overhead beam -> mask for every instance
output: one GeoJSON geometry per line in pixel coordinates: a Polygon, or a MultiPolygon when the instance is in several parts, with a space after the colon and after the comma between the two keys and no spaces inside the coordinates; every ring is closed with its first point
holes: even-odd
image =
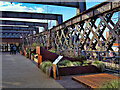
{"type": "Polygon", "coordinates": [[[33,31],[38,30],[38,28],[28,27],[19,27],[7,26],[0,26],[0,30],[11,30],[22,31],[20,30],[25,31],[33,31]]]}
{"type": "Polygon", "coordinates": [[[9,30],[5,31],[1,31],[0,29],[0,33],[31,33],[28,31],[11,31],[9,30]]]}
{"type": "Polygon", "coordinates": [[[56,20],[58,24],[61,24],[63,21],[62,15],[60,14],[53,14],[39,13],[32,13],[24,12],[20,12],[6,11],[1,11],[2,15],[0,17],[3,18],[17,18],[30,19],[38,19],[51,20],[56,20]]]}
{"type": "Polygon", "coordinates": [[[32,22],[20,21],[16,21],[4,20],[0,20],[0,24],[9,25],[21,25],[32,26],[30,27],[35,26],[44,27],[45,29],[46,31],[48,27],[48,23],[44,23],[36,22],[32,22]]]}
{"type": "Polygon", "coordinates": [[[73,1],[69,0],[1,0],[3,1],[16,2],[28,3],[41,4],[54,5],[60,6],[71,7],[78,8],[80,12],[82,12],[86,10],[86,0],[79,0],[81,1],[77,0],[71,0],[73,1]]]}
{"type": "Polygon", "coordinates": [[[23,36],[23,37],[29,35],[31,33],[28,32],[26,33],[6,33],[6,34],[4,33],[0,33],[0,38],[12,38],[10,37],[15,38],[17,37],[18,38],[21,38],[19,37],[23,38],[21,36],[23,36]]]}
{"type": "Polygon", "coordinates": [[[42,1],[41,3],[41,0],[39,0],[31,2],[30,1],[26,2],[27,1],[25,0],[22,1],[23,3],[31,3],[40,4],[53,5],[62,6],[69,7],[73,7],[78,9],[79,10],[79,14],[80,13],[86,10],[86,0],[82,0],[82,2],[77,2],[79,1],[75,2],[69,2],[71,1],[66,2],[62,1],[64,2],[56,1],[58,2],[48,2],[42,1]],[[25,1],[25,2],[24,2],[24,1],[25,1]]]}
{"type": "Polygon", "coordinates": [[[0,38],[2,40],[2,44],[3,42],[12,43],[21,43],[22,42],[22,38],[0,38]]]}

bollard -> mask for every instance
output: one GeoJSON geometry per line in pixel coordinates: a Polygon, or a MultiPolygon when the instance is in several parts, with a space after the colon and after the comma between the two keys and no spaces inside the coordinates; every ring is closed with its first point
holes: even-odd
{"type": "Polygon", "coordinates": [[[20,51],[21,56],[22,54],[21,49],[20,51]]]}
{"type": "Polygon", "coordinates": [[[42,57],[39,53],[38,56],[38,68],[40,68],[40,64],[42,63],[42,57]]]}
{"type": "Polygon", "coordinates": [[[36,48],[36,52],[38,55],[38,68],[40,68],[40,65],[42,61],[42,56],[40,54],[40,46],[37,46],[36,48]]]}
{"type": "Polygon", "coordinates": [[[56,64],[51,65],[53,66],[53,78],[56,79],[57,79],[56,74],[56,64]]]}
{"type": "Polygon", "coordinates": [[[26,56],[26,53],[24,49],[24,56],[26,56]]]}

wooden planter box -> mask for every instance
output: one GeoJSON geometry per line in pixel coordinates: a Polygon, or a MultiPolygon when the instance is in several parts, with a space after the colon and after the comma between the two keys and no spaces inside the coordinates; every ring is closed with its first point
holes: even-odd
{"type": "Polygon", "coordinates": [[[97,67],[92,65],[87,65],[89,66],[78,66],[64,67],[58,67],[58,70],[59,76],[74,75],[79,74],[91,73],[95,73],[100,72],[97,67]]]}

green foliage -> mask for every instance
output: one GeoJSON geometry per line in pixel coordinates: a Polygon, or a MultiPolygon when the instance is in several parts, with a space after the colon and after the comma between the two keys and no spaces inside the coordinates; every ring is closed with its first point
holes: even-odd
{"type": "Polygon", "coordinates": [[[52,66],[52,62],[48,61],[43,61],[40,65],[40,67],[45,73],[47,68],[48,70],[48,66],[49,68],[52,66]]]}
{"type": "Polygon", "coordinates": [[[40,45],[41,46],[43,46],[42,42],[40,45]]]}
{"type": "Polygon", "coordinates": [[[60,62],[59,61],[58,66],[62,67],[75,66],[81,66],[82,63],[78,61],[74,61],[74,62],[68,60],[64,60],[60,62]]]}
{"type": "Polygon", "coordinates": [[[33,43],[32,46],[35,47],[36,45],[36,43],[33,43]]]}
{"type": "Polygon", "coordinates": [[[55,51],[51,50],[47,50],[50,52],[55,53],[55,51]]]}
{"type": "Polygon", "coordinates": [[[72,62],[68,62],[70,63],[66,63],[67,68],[69,66],[74,66],[72,62]]]}
{"type": "Polygon", "coordinates": [[[26,53],[29,53],[30,52],[30,48],[29,47],[26,51],[26,53]]]}
{"type": "Polygon", "coordinates": [[[74,58],[82,59],[86,57],[84,55],[80,55],[80,56],[74,58]]]}
{"type": "Polygon", "coordinates": [[[85,64],[89,62],[87,60],[83,60],[83,64],[85,64]]]}
{"type": "Polygon", "coordinates": [[[103,63],[99,63],[97,66],[102,73],[105,69],[105,65],[103,63]]]}
{"type": "Polygon", "coordinates": [[[72,62],[74,66],[81,66],[81,62],[77,61],[73,62],[72,62]]]}
{"type": "Polygon", "coordinates": [[[32,46],[34,47],[39,46],[43,46],[43,44],[37,43],[33,43],[32,46]]]}
{"type": "Polygon", "coordinates": [[[95,60],[94,59],[93,64],[99,64],[101,62],[99,60],[95,60]]]}
{"type": "Polygon", "coordinates": [[[82,66],[88,66],[88,64],[82,64],[82,66]]]}
{"type": "Polygon", "coordinates": [[[31,55],[34,55],[34,53],[31,53],[31,55]]]}
{"type": "Polygon", "coordinates": [[[101,62],[98,60],[96,60],[92,62],[92,65],[96,66],[102,73],[105,69],[105,65],[101,62]]]}
{"type": "Polygon", "coordinates": [[[119,80],[113,80],[110,82],[105,82],[102,86],[101,84],[100,89],[104,88],[109,90],[110,89],[117,89],[118,87],[119,82],[120,84],[119,80]]]}
{"type": "Polygon", "coordinates": [[[60,62],[57,64],[60,66],[72,66],[73,65],[71,61],[67,60],[64,60],[60,62]]]}

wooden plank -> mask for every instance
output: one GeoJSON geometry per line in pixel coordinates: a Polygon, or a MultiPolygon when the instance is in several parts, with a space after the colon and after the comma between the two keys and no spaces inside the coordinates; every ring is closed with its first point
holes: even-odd
{"type": "Polygon", "coordinates": [[[80,83],[81,83],[90,88],[98,88],[102,85],[107,81],[118,80],[119,77],[111,75],[104,73],[100,73],[102,74],[95,74],[89,75],[77,76],[73,76],[72,79],[80,83]]]}

